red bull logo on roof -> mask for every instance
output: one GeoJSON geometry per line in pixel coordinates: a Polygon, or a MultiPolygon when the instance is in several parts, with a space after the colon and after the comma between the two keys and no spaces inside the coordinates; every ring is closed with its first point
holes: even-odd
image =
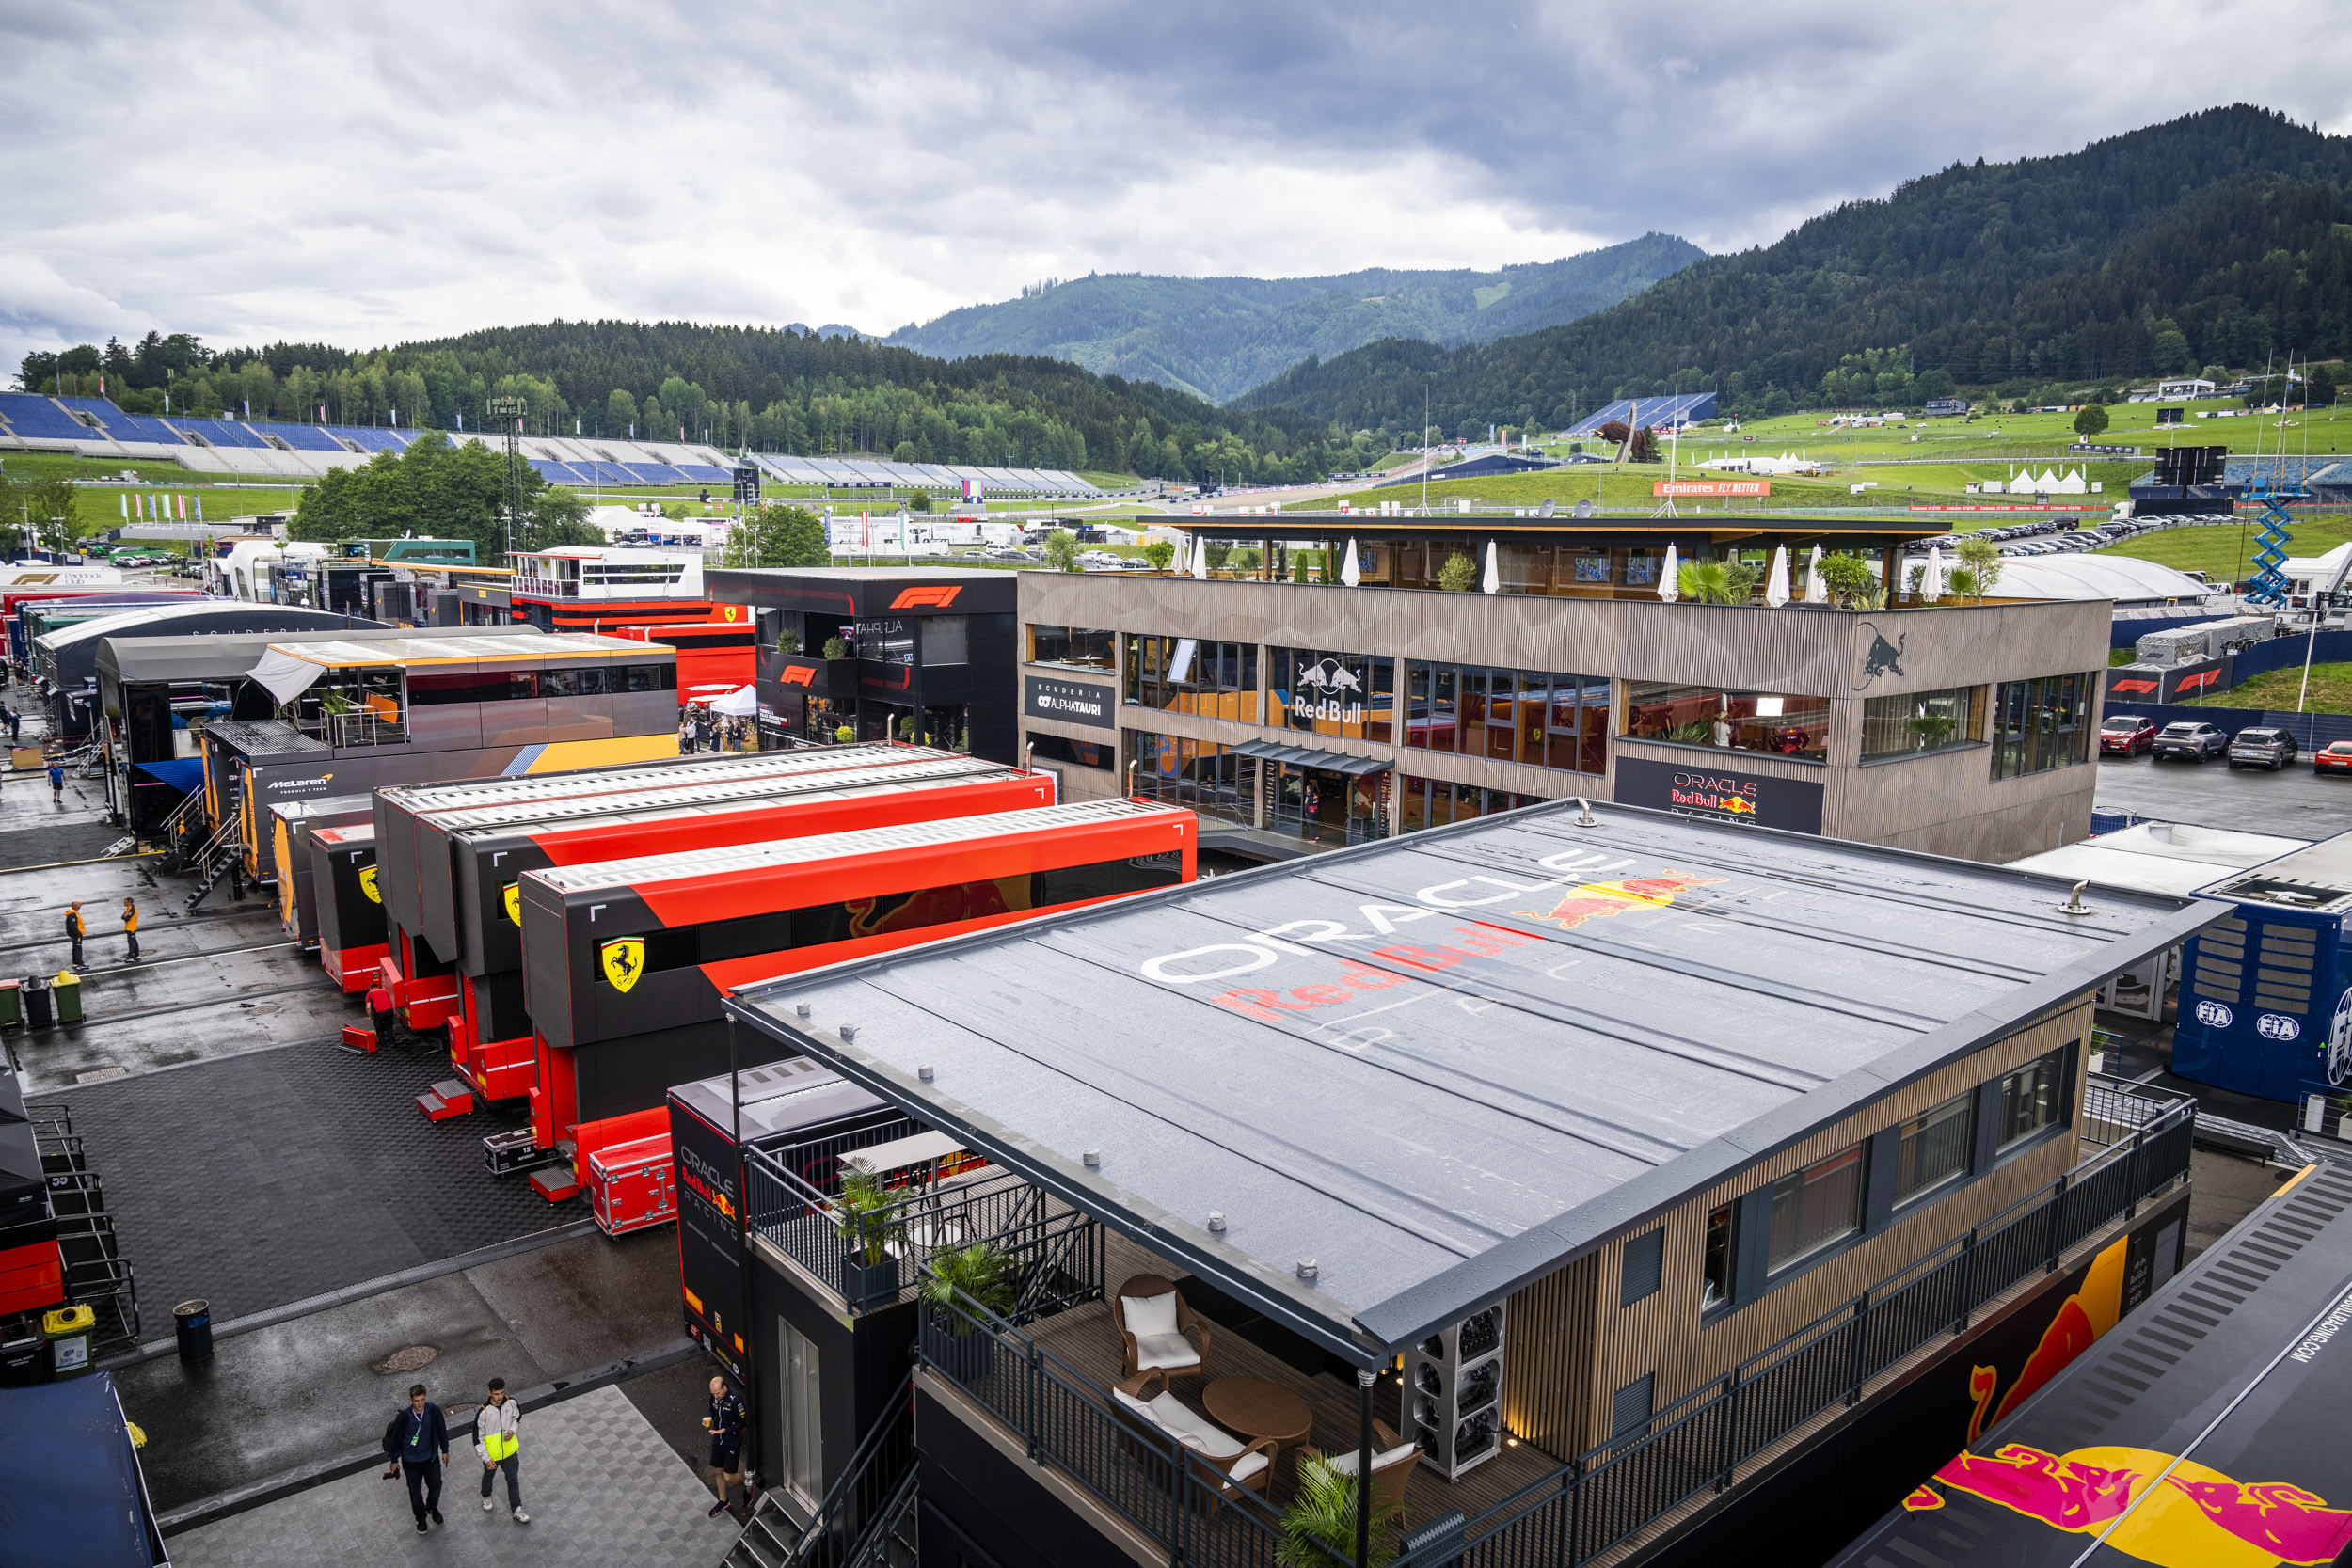
{"type": "Polygon", "coordinates": [[[1520,917],[1554,925],[1563,929],[1574,929],[1591,919],[1610,917],[1636,909],[1671,907],[1677,895],[1697,886],[1720,883],[1725,879],[1703,878],[1668,871],[1657,877],[1599,883],[1583,883],[1569,888],[1549,911],[1525,910],[1512,911],[1520,917]]]}
{"type": "Polygon", "coordinates": [[[2090,1447],[2057,1455],[2026,1445],[2007,1444],[1991,1455],[1959,1454],[1904,1500],[1914,1513],[1941,1508],[1947,1501],[1939,1488],[1971,1495],[2059,1530],[2096,1536],[2106,1545],[2161,1568],[2277,1568],[2283,1563],[2312,1568],[2333,1562],[2352,1541],[2352,1510],[2330,1508],[2325,1498],[2287,1481],[2243,1482],[2188,1459],[2132,1447],[2090,1447]]]}

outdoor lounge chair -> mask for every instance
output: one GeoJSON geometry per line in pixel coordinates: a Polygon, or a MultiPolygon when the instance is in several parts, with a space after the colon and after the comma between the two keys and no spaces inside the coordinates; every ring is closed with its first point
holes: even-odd
{"type": "Polygon", "coordinates": [[[1140,1456],[1149,1464],[1165,1453],[1165,1441],[1173,1437],[1200,1471],[1213,1471],[1219,1480],[1201,1474],[1203,1482],[1215,1486],[1220,1498],[1228,1498],[1236,1487],[1265,1495],[1279,1449],[1273,1439],[1245,1440],[1223,1430],[1204,1416],[1183,1404],[1169,1389],[1168,1371],[1154,1368],[1110,1387],[1110,1404],[1114,1414],[1135,1432],[1153,1440],[1140,1456]]]}
{"type": "Polygon", "coordinates": [[[1112,1318],[1124,1342],[1123,1375],[1129,1379],[1156,1369],[1173,1376],[1199,1378],[1204,1376],[1211,1337],[1210,1325],[1190,1308],[1170,1280],[1156,1275],[1137,1275],[1123,1283],[1112,1299],[1112,1318]],[[1198,1348],[1185,1336],[1197,1331],[1198,1348]]]}
{"type": "MultiPolygon", "coordinates": [[[[1375,1505],[1405,1505],[1407,1483],[1421,1451],[1416,1444],[1404,1439],[1385,1423],[1376,1419],[1373,1422],[1374,1445],[1371,1465],[1372,1495],[1375,1505]]],[[[1319,1457],[1343,1475],[1354,1475],[1359,1455],[1354,1449],[1326,1455],[1311,1447],[1300,1449],[1297,1461],[1302,1464],[1310,1457],[1319,1457]]]]}

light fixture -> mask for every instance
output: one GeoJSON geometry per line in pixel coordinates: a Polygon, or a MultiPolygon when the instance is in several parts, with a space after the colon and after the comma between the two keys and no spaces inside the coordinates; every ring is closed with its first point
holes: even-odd
{"type": "Polygon", "coordinates": [[[1099,1169],[1101,1165],[1101,1153],[1099,1148],[1088,1148],[1082,1152],[1082,1163],[1088,1169],[1099,1169]]]}
{"type": "Polygon", "coordinates": [[[1785,699],[1777,696],[1765,696],[1756,698],[1756,716],[1760,718],[1781,718],[1785,712],[1785,699]]]}

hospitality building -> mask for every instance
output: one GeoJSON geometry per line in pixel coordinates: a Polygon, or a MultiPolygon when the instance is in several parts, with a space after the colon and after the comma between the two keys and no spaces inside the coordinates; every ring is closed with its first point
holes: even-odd
{"type": "Polygon", "coordinates": [[[1419,518],[1298,515],[1152,519],[1191,537],[1185,559],[1218,563],[1197,574],[1020,573],[1022,737],[1036,764],[1060,772],[1066,800],[1125,792],[1182,800],[1204,816],[1204,843],[1264,859],[1439,826],[1537,801],[1583,796],[1998,863],[2088,835],[2110,611],[2105,602],[1924,600],[1899,591],[1888,607],[1857,611],[1804,599],[1814,551],[1862,558],[1882,581],[1904,578],[1903,546],[1938,530],[1877,520],[1446,515],[1419,518]],[[1678,566],[1740,566],[1754,574],[1756,596],[1743,603],[1665,602],[1658,593],[1670,560],[1678,566]],[[1792,599],[1774,609],[1760,597],[1775,549],[1788,550],[1792,599]]]}

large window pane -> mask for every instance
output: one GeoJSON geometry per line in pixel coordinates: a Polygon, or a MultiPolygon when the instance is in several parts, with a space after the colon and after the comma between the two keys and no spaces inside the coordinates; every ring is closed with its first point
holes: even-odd
{"type": "Polygon", "coordinates": [[[1654,682],[1629,681],[1625,732],[1630,737],[1820,760],[1825,759],[1830,708],[1827,698],[1654,682]]]}
{"type": "Polygon", "coordinates": [[[1994,702],[1996,728],[1993,768],[1995,779],[2010,778],[2085,763],[2089,756],[2089,707],[2096,673],[2049,676],[2001,684],[1994,702]]]}
{"type": "Polygon", "coordinates": [[[1268,693],[1282,714],[1280,721],[1295,731],[1372,739],[1376,709],[1381,723],[1392,732],[1395,685],[1394,660],[1353,653],[1317,649],[1276,648],[1269,650],[1268,693]]]}
{"type": "Polygon", "coordinates": [[[1867,699],[1865,704],[1861,756],[1866,760],[1930,752],[1979,740],[1980,721],[1977,708],[1978,688],[1961,687],[1927,692],[1867,699]]]}
{"type": "Polygon", "coordinates": [[[2065,1054],[2064,1049],[2044,1055],[2006,1075],[2002,1081],[2000,1119],[1996,1148],[2004,1151],[2032,1136],[2058,1119],[2062,1087],[2060,1075],[2065,1054]]]}
{"type": "Polygon", "coordinates": [[[1899,1142],[1896,1201],[1902,1204],[1966,1173],[1973,1143],[1975,1094],[1973,1090],[1962,1092],[1902,1126],[1899,1142]]]}
{"type": "Polygon", "coordinates": [[[1864,1148],[1857,1145],[1779,1180],[1772,1186],[1769,1270],[1779,1271],[1860,1229],[1863,1196],[1864,1148]]]}
{"type": "Polygon", "coordinates": [[[1460,679],[1458,670],[1450,665],[1432,666],[1429,704],[1426,729],[1430,749],[1448,752],[1457,751],[1460,706],[1460,679]]]}
{"type": "Polygon", "coordinates": [[[1127,657],[1125,701],[1132,705],[1196,713],[1254,722],[1259,713],[1256,645],[1131,634],[1126,638],[1127,657]]]}

